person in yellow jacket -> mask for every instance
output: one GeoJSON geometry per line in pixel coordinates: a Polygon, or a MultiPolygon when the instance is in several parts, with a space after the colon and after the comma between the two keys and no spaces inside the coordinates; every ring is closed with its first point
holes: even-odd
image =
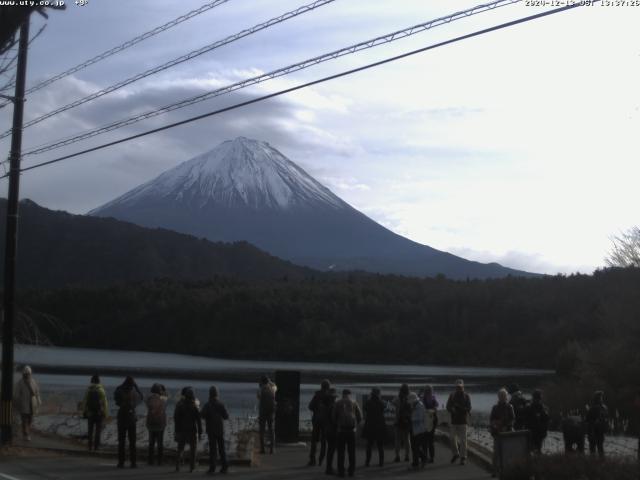
{"type": "Polygon", "coordinates": [[[89,450],[99,450],[101,432],[103,428],[104,420],[108,417],[109,411],[108,402],[105,390],[101,383],[98,375],[93,375],[91,378],[89,387],[88,387],[81,405],[83,413],[83,417],[87,419],[88,423],[88,444],[89,450]]]}

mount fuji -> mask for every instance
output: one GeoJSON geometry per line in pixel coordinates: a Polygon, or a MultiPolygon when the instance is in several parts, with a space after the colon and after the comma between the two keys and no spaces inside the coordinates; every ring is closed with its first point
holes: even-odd
{"type": "Polygon", "coordinates": [[[224,142],[212,150],[185,162],[88,213],[95,216],[112,217],[148,227],[161,227],[216,241],[247,241],[272,254],[299,264],[322,270],[363,270],[373,272],[423,276],[445,275],[450,278],[492,278],[510,275],[528,276],[532,274],[507,268],[495,263],[485,264],[464,259],[409,240],[385,228],[349,205],[266,142],[239,137],[234,140],[224,142]]]}

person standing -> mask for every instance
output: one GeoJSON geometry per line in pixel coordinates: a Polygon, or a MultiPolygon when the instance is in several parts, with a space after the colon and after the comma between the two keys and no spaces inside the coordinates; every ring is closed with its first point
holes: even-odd
{"type": "Polygon", "coordinates": [[[122,384],[116,388],[114,395],[115,403],[119,407],[117,415],[118,449],[118,468],[124,468],[125,458],[125,444],[127,437],[129,442],[130,458],[130,462],[131,468],[136,468],[136,420],[137,422],[136,409],[137,405],[143,400],[143,396],[134,380],[131,376],[127,376],[122,384]]]}
{"type": "Polygon", "coordinates": [[[190,449],[190,473],[195,470],[196,451],[198,440],[202,434],[202,427],[200,413],[196,404],[195,393],[191,387],[185,387],[182,391],[182,397],[176,405],[174,412],[175,435],[175,439],[177,443],[176,472],[180,471],[180,467],[186,443],[190,449]]]}
{"type": "Polygon", "coordinates": [[[384,414],[385,408],[385,404],[380,397],[381,393],[380,388],[373,387],[369,397],[363,406],[364,420],[364,426],[362,431],[363,437],[367,440],[366,449],[366,456],[365,467],[369,467],[372,454],[372,448],[375,442],[378,452],[379,467],[384,466],[384,442],[386,435],[386,424],[384,414]]]}
{"type": "Polygon", "coordinates": [[[637,455],[639,463],[640,461],[640,390],[637,390],[635,394],[634,403],[636,418],[636,427],[638,435],[638,444],[637,455]]]}
{"type": "Polygon", "coordinates": [[[535,454],[541,454],[543,442],[547,435],[549,420],[548,408],[543,404],[542,393],[540,390],[534,390],[532,394],[532,401],[527,408],[525,415],[525,428],[529,431],[532,445],[532,449],[535,454]]]}
{"type": "Polygon", "coordinates": [[[450,433],[451,431],[451,444],[453,455],[451,461],[453,464],[459,457],[461,466],[466,463],[467,449],[467,432],[469,417],[471,410],[471,403],[469,395],[464,390],[464,383],[462,379],[457,379],[455,391],[451,393],[447,401],[446,408],[451,416],[450,433]]]}
{"type": "Polygon", "coordinates": [[[273,454],[275,450],[274,418],[276,409],[276,396],[277,388],[276,384],[271,381],[267,375],[261,377],[257,396],[259,403],[259,425],[260,451],[261,455],[265,453],[265,444],[264,440],[265,428],[268,432],[270,443],[270,454],[273,454]]]}
{"type": "Polygon", "coordinates": [[[89,450],[98,450],[100,443],[101,433],[105,419],[108,415],[108,402],[106,393],[104,387],[100,384],[100,379],[98,375],[93,375],[90,380],[90,384],[85,394],[82,405],[83,418],[86,418],[88,423],[88,446],[89,450]]]}
{"type": "Polygon", "coordinates": [[[431,385],[426,385],[424,391],[423,402],[426,412],[426,421],[425,446],[427,457],[427,463],[434,463],[435,453],[435,431],[438,424],[437,412],[439,405],[439,403],[434,393],[431,385]]]}
{"type": "Polygon", "coordinates": [[[525,429],[525,419],[526,413],[529,403],[526,399],[518,384],[512,384],[509,388],[508,392],[509,392],[511,397],[509,401],[513,409],[515,416],[513,428],[517,431],[525,429]]]}
{"type": "Polygon", "coordinates": [[[202,419],[204,419],[209,443],[209,468],[208,473],[215,474],[216,464],[216,457],[218,454],[220,458],[221,468],[220,473],[227,473],[228,469],[228,465],[225,448],[224,431],[224,421],[230,419],[225,405],[218,399],[219,395],[217,387],[213,386],[209,390],[209,400],[204,406],[201,412],[202,419]]]}
{"type": "Polygon", "coordinates": [[[425,443],[426,421],[426,411],[423,404],[416,393],[411,393],[408,398],[408,401],[412,408],[411,417],[411,435],[412,457],[413,457],[412,466],[415,469],[425,466],[427,458],[426,455],[425,443]]]}
{"type": "Polygon", "coordinates": [[[604,457],[604,440],[608,427],[609,416],[607,407],[604,403],[604,391],[596,391],[593,396],[586,415],[587,433],[589,444],[589,450],[592,455],[597,452],[600,457],[604,457]]]}
{"type": "Polygon", "coordinates": [[[508,391],[503,388],[498,391],[498,403],[492,407],[490,418],[490,432],[493,438],[493,462],[494,471],[492,475],[494,477],[500,473],[500,466],[498,460],[498,454],[499,442],[498,437],[500,433],[513,431],[513,427],[515,419],[515,415],[513,407],[508,400],[508,391]]]}
{"type": "Polygon", "coordinates": [[[336,448],[337,434],[337,428],[333,418],[337,396],[336,388],[330,388],[327,396],[325,399],[327,411],[327,417],[325,425],[325,431],[327,443],[327,449],[325,473],[328,475],[334,475],[333,464],[333,460],[336,448]]]}
{"type": "Polygon", "coordinates": [[[32,370],[30,366],[25,366],[22,371],[22,378],[18,381],[14,387],[14,405],[21,418],[22,432],[24,440],[31,441],[30,433],[34,415],[37,415],[41,402],[38,384],[32,376],[32,370]]]}
{"type": "Polygon", "coordinates": [[[411,417],[411,406],[408,401],[409,391],[409,386],[406,384],[402,384],[399,390],[398,396],[394,400],[396,415],[394,427],[395,433],[395,457],[394,462],[400,462],[400,448],[404,444],[405,452],[404,462],[409,462],[409,452],[411,448],[410,441],[411,417]]]}
{"type": "Polygon", "coordinates": [[[326,433],[324,429],[327,414],[324,400],[327,395],[331,385],[329,380],[326,379],[321,382],[320,390],[316,392],[309,404],[309,409],[312,413],[312,432],[310,452],[310,456],[308,466],[312,466],[316,465],[316,457],[317,443],[320,442],[320,449],[319,462],[320,466],[326,453],[326,433]]]}
{"type": "Polygon", "coordinates": [[[348,468],[348,474],[350,477],[354,476],[355,470],[355,431],[362,418],[362,414],[360,408],[356,402],[351,399],[351,391],[344,388],[341,400],[336,402],[333,413],[333,418],[337,428],[337,438],[338,476],[345,477],[345,448],[347,449],[349,461],[348,468]]]}
{"type": "Polygon", "coordinates": [[[163,461],[164,441],[164,432],[166,427],[167,419],[166,411],[168,396],[165,387],[155,382],[151,388],[151,393],[145,401],[147,408],[146,424],[148,431],[148,465],[154,465],[154,451],[157,444],[157,465],[162,465],[163,461]]]}

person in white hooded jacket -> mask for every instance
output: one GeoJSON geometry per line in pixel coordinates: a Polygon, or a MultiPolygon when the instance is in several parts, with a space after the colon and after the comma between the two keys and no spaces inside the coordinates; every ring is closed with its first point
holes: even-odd
{"type": "Polygon", "coordinates": [[[409,393],[408,401],[411,406],[411,429],[412,465],[415,468],[424,467],[427,461],[426,448],[426,434],[427,430],[426,417],[426,411],[423,404],[415,393],[409,393]]]}
{"type": "Polygon", "coordinates": [[[14,407],[21,417],[23,438],[27,441],[31,441],[30,432],[33,419],[33,416],[37,414],[41,403],[40,395],[38,386],[32,375],[32,369],[28,366],[24,366],[22,373],[22,379],[17,382],[14,387],[14,398],[13,396],[14,407]]]}

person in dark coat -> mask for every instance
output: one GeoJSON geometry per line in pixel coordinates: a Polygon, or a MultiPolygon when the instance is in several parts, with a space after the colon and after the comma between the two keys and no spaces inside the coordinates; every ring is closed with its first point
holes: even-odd
{"type": "Polygon", "coordinates": [[[263,375],[260,380],[257,396],[259,404],[258,406],[259,414],[258,420],[259,424],[260,454],[265,454],[265,445],[264,436],[267,431],[270,442],[270,454],[275,453],[275,440],[274,421],[277,404],[276,399],[277,385],[270,380],[268,376],[263,375]]]}
{"type": "Polygon", "coordinates": [[[316,392],[309,404],[309,409],[312,413],[312,432],[310,452],[310,456],[308,466],[312,466],[316,465],[316,455],[317,443],[320,442],[319,466],[321,464],[326,452],[326,433],[324,427],[326,420],[327,412],[326,412],[324,399],[328,394],[331,385],[329,380],[326,379],[321,382],[321,386],[320,390],[316,392]]]}
{"type": "Polygon", "coordinates": [[[136,420],[137,422],[136,409],[137,405],[142,402],[143,396],[134,380],[131,376],[127,376],[122,384],[115,389],[114,396],[115,403],[119,407],[117,415],[118,447],[118,468],[124,468],[125,456],[125,444],[127,437],[129,442],[130,458],[131,468],[136,468],[136,420]]]}
{"type": "Polygon", "coordinates": [[[147,408],[146,427],[147,425],[149,442],[148,449],[148,464],[153,466],[154,460],[154,454],[157,444],[157,464],[161,466],[163,462],[164,444],[164,433],[167,421],[166,411],[168,396],[165,387],[155,382],[151,388],[151,392],[145,401],[147,408]]]}
{"type": "Polygon", "coordinates": [[[109,415],[109,410],[107,396],[104,387],[100,384],[100,379],[98,375],[93,375],[90,381],[90,385],[85,394],[82,404],[83,417],[87,419],[88,423],[88,444],[89,450],[97,450],[100,446],[101,431],[103,427],[104,421],[109,415]]]}
{"type": "Polygon", "coordinates": [[[490,432],[493,438],[493,462],[494,471],[492,476],[499,474],[498,453],[498,437],[500,433],[513,431],[515,416],[513,407],[508,401],[508,391],[503,388],[498,391],[498,403],[492,407],[490,418],[490,432]]]}
{"type": "Polygon", "coordinates": [[[600,457],[604,457],[604,438],[608,428],[609,415],[607,406],[604,403],[604,392],[597,390],[594,394],[586,415],[587,433],[589,444],[589,450],[592,455],[597,452],[600,457]]]}
{"type": "Polygon", "coordinates": [[[394,400],[394,404],[396,412],[396,417],[394,425],[395,437],[395,457],[394,462],[400,462],[400,449],[403,444],[405,451],[404,461],[408,462],[411,449],[410,437],[411,431],[411,406],[408,401],[408,397],[410,392],[408,384],[402,384],[399,390],[398,395],[394,400]]]}
{"type": "Polygon", "coordinates": [[[563,418],[562,426],[563,440],[565,449],[565,453],[578,453],[583,454],[585,445],[585,428],[584,421],[579,412],[568,412],[570,413],[563,418]]]}
{"type": "Polygon", "coordinates": [[[385,407],[385,403],[380,399],[381,392],[379,388],[374,386],[369,397],[363,406],[364,422],[364,426],[362,432],[363,437],[367,440],[365,466],[369,467],[372,454],[372,447],[375,442],[378,452],[379,467],[384,465],[384,441],[386,437],[386,424],[384,415],[385,407]]]}
{"type": "Polygon", "coordinates": [[[209,400],[204,406],[201,412],[201,418],[205,421],[206,431],[209,442],[209,468],[208,473],[214,473],[216,466],[216,454],[220,455],[221,468],[220,473],[227,473],[228,469],[227,456],[226,458],[224,435],[224,425],[223,421],[229,419],[228,413],[224,405],[218,398],[218,391],[216,387],[212,386],[209,391],[209,400]]]}
{"type": "Polygon", "coordinates": [[[427,429],[425,433],[425,444],[427,456],[427,463],[434,463],[435,453],[435,433],[438,423],[437,411],[439,407],[439,403],[433,391],[433,387],[430,385],[426,385],[424,391],[423,398],[423,402],[426,412],[426,425],[427,429]]]}
{"type": "Polygon", "coordinates": [[[337,393],[335,388],[330,388],[327,395],[324,400],[328,414],[324,426],[327,443],[326,465],[325,472],[328,475],[334,475],[333,460],[336,449],[337,435],[337,428],[333,418],[334,409],[337,397],[337,393]]]}
{"type": "Polygon", "coordinates": [[[541,390],[535,390],[532,394],[532,401],[527,408],[525,414],[525,427],[530,433],[533,452],[537,454],[541,453],[543,442],[547,435],[549,420],[549,416],[547,407],[543,403],[541,390]]]}
{"type": "Polygon", "coordinates": [[[450,429],[451,435],[451,446],[453,455],[450,463],[454,463],[459,457],[461,466],[466,463],[467,449],[467,434],[471,405],[470,397],[464,390],[464,382],[461,378],[456,381],[456,387],[455,392],[451,393],[447,401],[446,408],[451,417],[450,429]]]}
{"type": "Polygon", "coordinates": [[[361,412],[357,403],[351,399],[351,391],[348,389],[343,389],[342,399],[336,402],[333,412],[333,420],[337,428],[337,437],[336,441],[338,476],[344,477],[345,473],[345,447],[348,454],[348,474],[350,477],[354,476],[355,468],[355,431],[362,418],[361,412]]]}
{"type": "Polygon", "coordinates": [[[189,443],[190,451],[190,471],[193,472],[195,468],[197,442],[202,434],[202,428],[200,414],[197,406],[193,389],[189,387],[185,387],[182,391],[182,397],[176,406],[174,411],[175,439],[177,443],[176,470],[179,472],[185,445],[189,443]]]}
{"type": "Polygon", "coordinates": [[[515,421],[513,427],[515,431],[524,430],[525,428],[525,419],[526,413],[529,403],[526,399],[518,384],[512,384],[508,391],[511,397],[509,402],[513,408],[515,416],[515,421]]]}

